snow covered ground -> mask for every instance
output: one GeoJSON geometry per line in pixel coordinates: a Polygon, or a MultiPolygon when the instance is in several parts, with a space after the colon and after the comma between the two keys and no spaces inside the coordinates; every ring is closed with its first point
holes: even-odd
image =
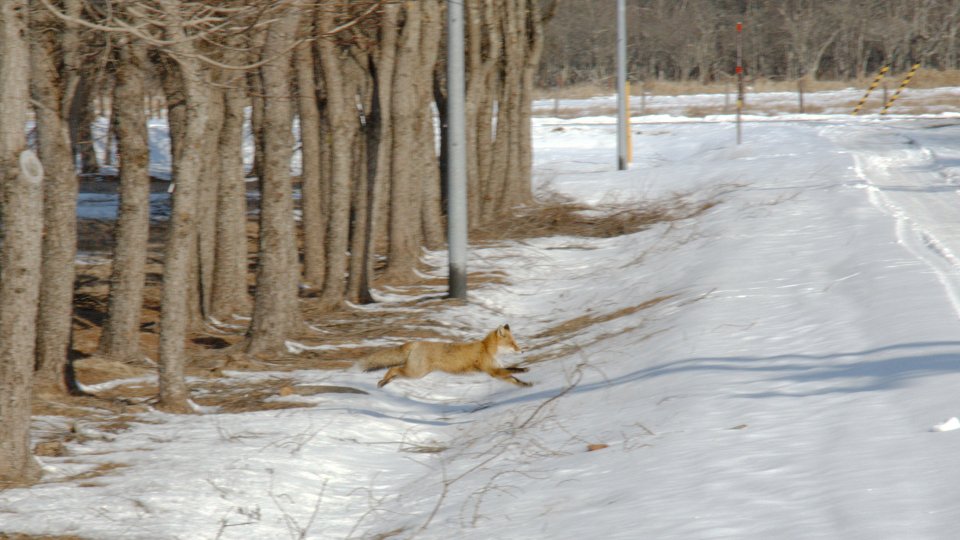
{"type": "MultiPolygon", "coordinates": [[[[80,421],[87,441],[68,444],[69,456],[42,459],[47,475],[36,487],[0,492],[0,531],[103,539],[324,538],[523,538],[956,539],[960,510],[960,426],[948,420],[960,413],[960,114],[941,113],[925,117],[769,116],[746,122],[739,147],[729,118],[635,118],[632,169],[616,172],[611,118],[534,118],[536,185],[591,203],[645,204],[679,195],[718,203],[698,217],[611,239],[551,237],[471,250],[471,269],[503,272],[507,283],[476,286],[467,305],[445,307],[439,316],[451,338],[472,339],[507,321],[528,353],[557,358],[529,366],[533,388],[519,388],[482,376],[455,377],[439,374],[376,388],[379,373],[304,371],[292,374],[300,385],[346,385],[366,393],[276,397],[307,402],[313,407],[240,414],[167,415],[152,411],[126,431],[108,434],[80,421]],[[92,479],[65,480],[100,466],[110,470],[92,479]]],[[[235,381],[260,381],[276,374],[227,372],[235,381]]],[[[36,418],[38,437],[65,419],[36,418]]],[[[432,252],[427,257],[442,275],[446,255],[432,252]]],[[[369,311],[395,309],[388,301],[369,311]]]]}

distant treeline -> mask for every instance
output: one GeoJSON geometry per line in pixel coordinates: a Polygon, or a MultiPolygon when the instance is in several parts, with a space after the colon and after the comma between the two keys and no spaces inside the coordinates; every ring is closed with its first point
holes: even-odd
{"type": "MultiPolygon", "coordinates": [[[[722,80],[733,73],[736,60],[736,22],[743,22],[742,46],[744,67],[749,75],[774,79],[843,79],[862,78],[888,64],[893,71],[907,71],[914,62],[932,69],[960,69],[960,0],[626,0],[627,10],[629,73],[634,80],[693,80],[705,83],[722,80]]],[[[616,1],[564,0],[547,28],[543,59],[539,73],[539,84],[549,86],[601,81],[615,75],[616,1]]]]}

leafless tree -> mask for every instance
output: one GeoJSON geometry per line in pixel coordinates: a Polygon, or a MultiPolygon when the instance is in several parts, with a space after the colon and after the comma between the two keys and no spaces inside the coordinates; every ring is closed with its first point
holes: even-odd
{"type": "Polygon", "coordinates": [[[29,430],[30,426],[31,394],[35,354],[36,319],[38,310],[42,240],[42,190],[43,168],[35,154],[27,147],[25,133],[29,95],[30,69],[28,35],[29,12],[26,0],[8,0],[0,3],[0,119],[0,188],[2,192],[2,246],[0,250],[0,486],[31,482],[39,476],[39,467],[31,454],[29,430]]]}
{"type": "Polygon", "coordinates": [[[31,33],[32,94],[35,106],[39,155],[45,169],[44,194],[44,222],[43,255],[39,310],[37,324],[37,386],[41,391],[65,394],[75,387],[67,367],[73,308],[74,263],[76,255],[76,219],[77,178],[68,132],[70,89],[75,88],[78,66],[69,64],[77,58],[71,54],[61,63],[58,53],[66,43],[75,39],[76,28],[67,29],[44,8],[33,9],[30,27],[31,33]]]}
{"type": "MultiPolygon", "coordinates": [[[[247,192],[244,172],[242,143],[243,137],[244,109],[247,103],[243,73],[232,72],[224,81],[222,124],[216,140],[218,145],[215,153],[219,160],[219,177],[216,190],[215,257],[211,297],[210,313],[216,319],[226,319],[238,313],[246,313],[251,305],[247,289],[247,259],[246,198],[247,192]]],[[[234,36],[228,39],[225,61],[238,65],[245,64],[246,56],[242,49],[243,36],[234,36]]]]}
{"type": "MultiPolygon", "coordinates": [[[[317,54],[316,43],[310,43],[297,48],[295,52],[295,64],[302,164],[301,191],[302,195],[303,261],[304,282],[317,289],[324,284],[326,257],[327,199],[324,195],[325,189],[321,182],[323,175],[320,108],[317,79],[317,54]]],[[[316,35],[316,10],[302,17],[302,36],[316,35]]]]}
{"type": "Polygon", "coordinates": [[[300,322],[298,301],[299,267],[297,258],[290,165],[293,147],[291,132],[293,113],[291,99],[291,49],[296,40],[301,13],[296,2],[269,25],[262,55],[273,60],[259,67],[264,95],[263,128],[264,142],[261,170],[260,245],[253,316],[249,332],[248,352],[255,353],[278,350],[300,322]]]}
{"type": "MultiPolygon", "coordinates": [[[[628,3],[629,53],[630,71],[635,78],[713,81],[732,71],[735,55],[734,24],[744,22],[744,52],[747,69],[752,75],[773,78],[856,78],[887,64],[895,70],[906,70],[916,61],[931,69],[959,69],[957,35],[960,24],[960,2],[956,0],[928,0],[909,2],[894,0],[840,0],[829,2],[810,0],[632,0],[628,3]]],[[[546,30],[546,53],[537,73],[540,85],[607,82],[614,73],[614,3],[585,0],[565,0],[558,4],[557,15],[546,30]]]]}
{"type": "Polygon", "coordinates": [[[207,73],[198,59],[193,40],[188,39],[186,27],[187,15],[181,2],[170,1],[161,4],[165,16],[164,37],[172,43],[170,50],[177,63],[177,69],[185,98],[185,114],[182,139],[175,153],[175,187],[172,210],[164,257],[160,328],[159,359],[160,407],[171,412],[190,412],[189,395],[184,376],[186,332],[190,318],[188,302],[195,251],[199,187],[202,162],[198,149],[202,148],[207,119],[209,98],[207,73]]]}
{"type": "Polygon", "coordinates": [[[118,218],[115,230],[108,310],[100,341],[100,353],[124,361],[140,360],[141,355],[139,334],[143,301],[144,273],[147,257],[147,245],[149,233],[149,200],[150,192],[148,131],[143,104],[145,95],[144,81],[149,65],[145,43],[133,37],[125,37],[119,40],[114,102],[117,125],[118,151],[120,158],[120,200],[118,218]]]}
{"type": "Polygon", "coordinates": [[[437,59],[442,20],[441,3],[435,0],[404,4],[397,41],[393,79],[387,87],[391,101],[391,116],[388,120],[392,147],[390,152],[391,196],[387,273],[392,280],[409,280],[418,261],[423,238],[423,181],[438,181],[439,172],[434,144],[424,137],[427,123],[432,116],[431,112],[433,67],[437,59]]]}
{"type": "MultiPolygon", "coordinates": [[[[322,112],[329,134],[328,143],[320,148],[329,155],[330,165],[327,181],[329,188],[329,198],[327,202],[326,261],[322,291],[322,303],[329,307],[336,307],[345,297],[345,280],[348,264],[350,221],[350,204],[353,185],[353,149],[358,140],[358,122],[355,111],[356,87],[348,65],[354,61],[346,47],[341,46],[338,41],[341,36],[332,35],[318,40],[318,51],[321,77],[325,100],[325,106],[322,112]]],[[[329,33],[338,23],[336,10],[331,9],[333,2],[328,2],[318,11],[317,28],[323,34],[329,33]]]]}

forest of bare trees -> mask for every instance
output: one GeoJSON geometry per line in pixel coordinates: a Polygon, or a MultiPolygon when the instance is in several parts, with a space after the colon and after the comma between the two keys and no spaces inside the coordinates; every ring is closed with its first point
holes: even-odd
{"type": "MultiPolygon", "coordinates": [[[[3,242],[0,257],[0,486],[33,481],[39,475],[29,441],[31,398],[76,395],[71,349],[76,272],[78,175],[96,175],[99,169],[90,134],[96,103],[104,104],[119,158],[117,179],[96,178],[118,184],[119,208],[111,245],[109,290],[97,355],[125,363],[155,357],[160,380],[156,408],[181,414],[193,411],[184,368],[191,360],[185,345],[191,332],[220,320],[249,320],[246,336],[229,352],[263,358],[282,348],[288,337],[303,331],[305,304],[315,313],[372,301],[371,286],[413,279],[422,249],[443,247],[443,156],[437,150],[435,117],[444,118],[444,0],[358,0],[212,1],[162,0],[5,0],[0,3],[0,174],[3,242]],[[171,210],[162,224],[151,221],[147,102],[165,102],[173,160],[171,210]],[[143,350],[144,283],[152,228],[161,231],[162,286],[156,350],[143,350]],[[252,170],[245,170],[243,145],[246,120],[250,121],[256,149],[252,170]],[[296,148],[302,149],[303,175],[291,178],[291,159],[296,148]],[[247,176],[258,178],[253,197],[248,193],[247,176]]],[[[536,0],[466,0],[470,224],[481,227],[531,199],[530,103],[543,40],[543,24],[553,3],[536,0]]]]}
{"type": "MultiPolygon", "coordinates": [[[[846,80],[861,78],[888,64],[894,72],[906,71],[916,62],[929,69],[959,69],[960,61],[960,0],[626,0],[628,24],[628,60],[630,77],[635,80],[661,80],[715,82],[733,74],[736,56],[735,23],[744,22],[743,45],[745,66],[749,76],[791,80],[801,78],[846,80]]],[[[538,74],[539,85],[550,86],[602,81],[614,76],[615,1],[565,0],[547,29],[543,59],[538,74]]]]}

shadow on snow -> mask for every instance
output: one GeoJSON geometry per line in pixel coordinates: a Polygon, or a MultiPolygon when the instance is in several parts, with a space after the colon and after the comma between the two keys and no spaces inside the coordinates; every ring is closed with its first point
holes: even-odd
{"type": "MultiPolygon", "coordinates": [[[[625,384],[651,380],[670,374],[738,371],[770,374],[769,382],[792,383],[806,387],[807,383],[816,383],[813,389],[795,392],[775,391],[748,393],[735,393],[736,397],[756,398],[779,397],[801,397],[817,395],[879,391],[902,387],[912,379],[950,373],[960,373],[960,341],[935,342],[899,344],[856,352],[846,352],[820,355],[792,354],[762,357],[756,356],[732,357],[702,357],[685,359],[634,371],[620,376],[576,385],[572,390],[553,388],[519,395],[491,404],[491,408],[549,399],[561,393],[579,394],[625,384]]],[[[752,386],[757,382],[747,381],[752,386]]]]}

